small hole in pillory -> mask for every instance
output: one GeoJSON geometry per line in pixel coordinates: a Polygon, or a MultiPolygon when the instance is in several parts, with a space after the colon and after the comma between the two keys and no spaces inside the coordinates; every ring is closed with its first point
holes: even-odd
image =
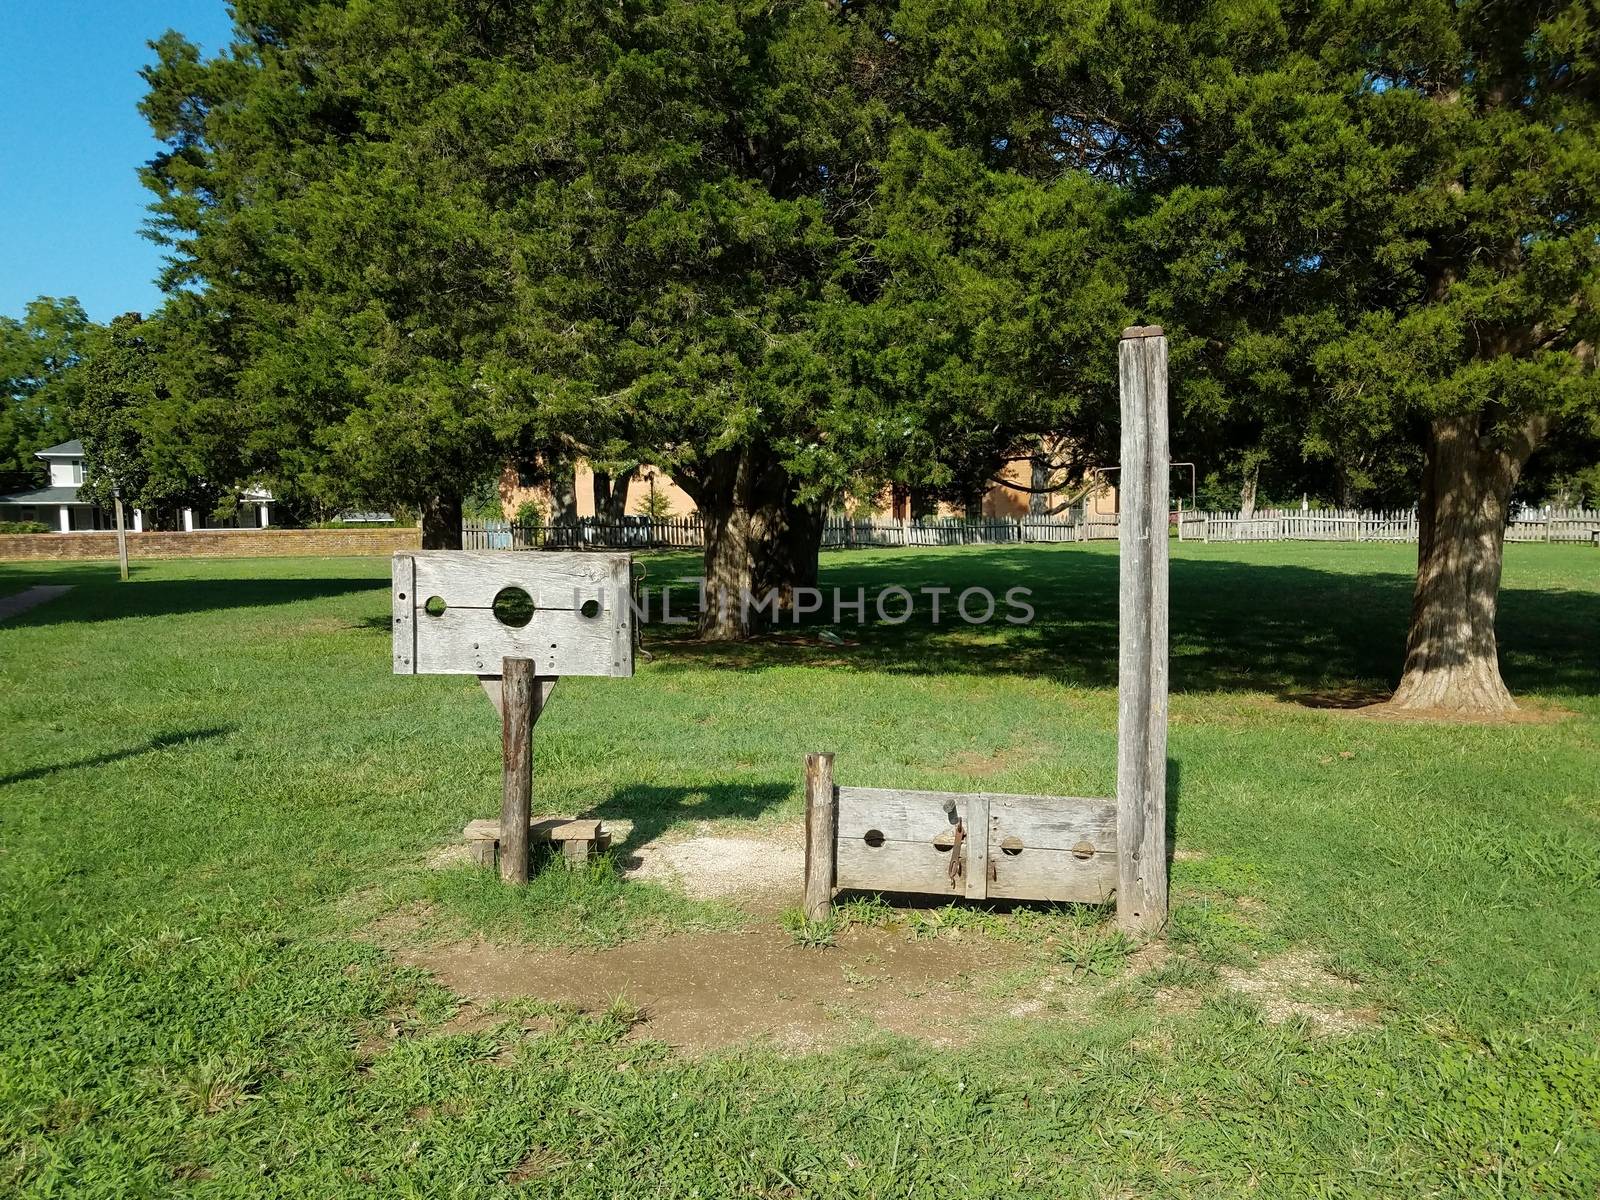
{"type": "Polygon", "coordinates": [[[1082,860],[1087,860],[1093,857],[1095,850],[1094,846],[1088,841],[1081,841],[1072,847],[1072,852],[1075,858],[1082,860]]]}
{"type": "Polygon", "coordinates": [[[522,587],[511,586],[501,589],[495,596],[492,605],[492,610],[495,616],[502,624],[515,628],[526,626],[531,619],[535,609],[532,599],[522,587]]]}
{"type": "Polygon", "coordinates": [[[870,847],[876,848],[880,847],[884,844],[886,839],[884,834],[881,830],[875,829],[869,829],[863,836],[863,841],[870,847]]]}
{"type": "Polygon", "coordinates": [[[403,601],[407,598],[405,592],[399,592],[398,595],[398,599],[403,601]]]}
{"type": "Polygon", "coordinates": [[[584,601],[580,606],[579,610],[582,616],[592,619],[598,616],[601,610],[601,605],[597,599],[591,598],[584,601]]]}
{"type": "Polygon", "coordinates": [[[947,853],[952,849],[955,843],[955,836],[954,831],[946,831],[934,836],[933,845],[938,852],[947,853]]]}
{"type": "Polygon", "coordinates": [[[442,597],[436,595],[431,597],[425,602],[424,609],[427,614],[434,617],[442,616],[447,611],[447,604],[442,597]]]}
{"type": "Polygon", "coordinates": [[[1005,854],[1013,856],[1019,855],[1024,849],[1022,840],[1014,834],[1001,839],[1000,848],[1005,854]]]}

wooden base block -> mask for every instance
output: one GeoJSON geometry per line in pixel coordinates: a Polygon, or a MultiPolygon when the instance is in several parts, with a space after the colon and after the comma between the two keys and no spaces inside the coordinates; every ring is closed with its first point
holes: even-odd
{"type": "MultiPolygon", "coordinates": [[[[537,817],[530,820],[528,840],[530,850],[539,846],[558,848],[567,866],[572,869],[582,865],[593,855],[605,850],[610,844],[610,835],[601,821],[594,819],[571,819],[563,817],[537,817]]],[[[499,819],[490,818],[470,821],[463,832],[473,863],[493,869],[498,861],[499,839],[499,819]]]]}

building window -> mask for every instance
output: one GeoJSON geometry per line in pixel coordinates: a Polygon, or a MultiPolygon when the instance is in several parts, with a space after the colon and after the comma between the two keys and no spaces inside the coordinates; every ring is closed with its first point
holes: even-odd
{"type": "Polygon", "coordinates": [[[82,460],[73,460],[70,465],[71,481],[74,486],[81,485],[84,480],[83,465],[82,460]]]}

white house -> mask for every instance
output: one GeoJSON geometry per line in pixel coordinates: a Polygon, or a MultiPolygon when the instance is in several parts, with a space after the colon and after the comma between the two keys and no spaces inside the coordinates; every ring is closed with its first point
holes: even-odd
{"type": "MultiPolygon", "coordinates": [[[[78,491],[84,480],[84,449],[81,441],[76,439],[36,452],[49,466],[49,486],[32,491],[0,496],[0,521],[41,522],[63,532],[115,529],[114,514],[78,497],[78,491]]],[[[186,531],[203,528],[266,528],[271,522],[272,494],[260,489],[245,489],[234,518],[223,522],[188,507],[179,512],[179,526],[186,531]]],[[[144,530],[144,512],[134,508],[129,519],[132,531],[144,530]]]]}

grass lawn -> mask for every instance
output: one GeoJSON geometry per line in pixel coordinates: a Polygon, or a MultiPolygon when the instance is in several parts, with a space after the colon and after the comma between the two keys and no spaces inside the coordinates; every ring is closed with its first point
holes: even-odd
{"type": "MultiPolygon", "coordinates": [[[[626,1007],[584,1013],[527,1000],[492,1027],[453,1032],[458,998],[373,937],[390,914],[427,910],[436,930],[537,946],[593,946],[779,923],[780,917],[620,878],[608,862],[582,874],[548,871],[519,893],[467,868],[430,870],[428,855],[498,803],[499,725],[471,679],[390,675],[386,560],[285,560],[140,563],[126,586],[106,564],[0,564],[0,597],[37,583],[73,583],[72,593],[0,624],[0,1194],[51,1196],[974,1196],[1597,1195],[1600,1169],[1600,554],[1584,547],[1509,546],[1500,621],[1506,679],[1544,719],[1495,727],[1385,723],[1336,707],[1392,686],[1400,660],[1414,549],[1406,546],[1173,545],[1171,779],[1176,845],[1169,955],[1152,967],[1091,911],[909,915],[893,936],[1007,940],[1062,982],[1055,1001],[1026,1018],[1008,1017],[1001,980],[993,1016],[956,1047],[872,1031],[810,1055],[751,1045],[692,1057],[653,1042],[626,1007]],[[1249,982],[1281,962],[1316,963],[1284,1020],[1249,982]],[[1332,1032],[1312,1021],[1322,982],[1340,987],[1354,1019],[1332,1032]]],[[[1032,587],[1034,625],[840,628],[847,646],[794,636],[709,648],[654,629],[634,680],[564,680],[538,730],[535,809],[632,819],[635,842],[686,826],[758,834],[797,822],[802,753],[831,748],[841,783],[1109,796],[1114,789],[1117,556],[1100,545],[826,554],[825,584],[1032,587]]],[[[695,572],[688,556],[649,558],[653,582],[695,572]]]]}

